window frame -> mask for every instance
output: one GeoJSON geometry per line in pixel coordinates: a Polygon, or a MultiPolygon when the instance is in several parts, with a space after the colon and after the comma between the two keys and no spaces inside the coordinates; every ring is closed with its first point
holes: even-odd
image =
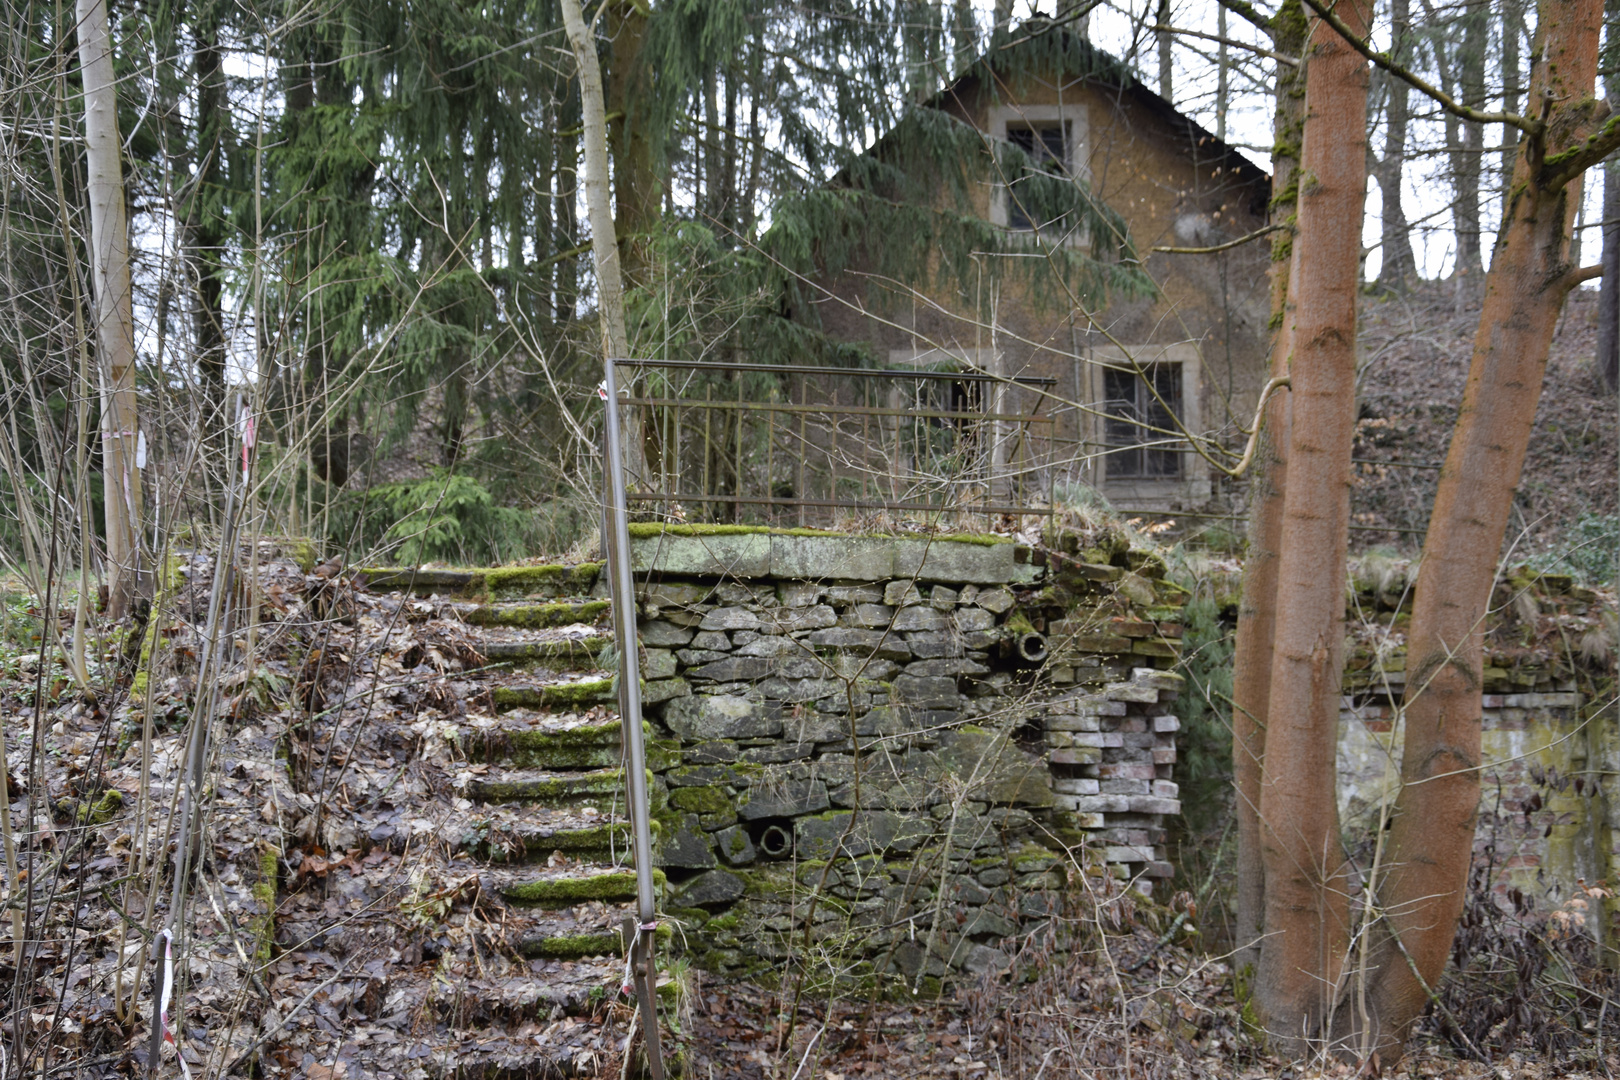
{"type": "MultiPolygon", "coordinates": [[[[1136,367],[1146,369],[1159,365],[1180,366],[1181,427],[1195,434],[1202,429],[1201,388],[1201,355],[1196,343],[1185,342],[1172,345],[1095,345],[1088,349],[1086,391],[1088,407],[1093,411],[1086,417],[1086,438],[1091,482],[1106,494],[1110,501],[1124,509],[1162,510],[1174,503],[1200,505],[1212,498],[1212,488],[1208,464],[1184,442],[1174,448],[1180,459],[1179,476],[1142,476],[1109,469],[1113,456],[1107,431],[1108,377],[1109,370],[1134,372],[1136,367]]],[[[1155,437],[1146,432],[1144,442],[1155,437]]]]}
{"type": "MultiPolygon", "coordinates": [[[[991,107],[988,116],[989,135],[1011,143],[1010,132],[1014,129],[1060,126],[1064,129],[1065,160],[1060,163],[1071,178],[1082,181],[1089,180],[1089,117],[1085,104],[1079,102],[1069,105],[1016,105],[991,107]]],[[[992,173],[988,220],[1011,233],[1057,239],[1055,232],[1012,223],[1008,188],[999,175],[992,173]]],[[[1081,247],[1090,243],[1087,230],[1071,229],[1063,234],[1061,241],[1066,247],[1081,247]]]]}

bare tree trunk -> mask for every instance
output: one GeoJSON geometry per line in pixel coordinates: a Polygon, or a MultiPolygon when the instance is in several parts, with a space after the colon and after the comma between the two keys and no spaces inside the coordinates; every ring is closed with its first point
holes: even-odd
{"type": "MultiPolygon", "coordinates": [[[[1416,275],[1415,257],[1403,201],[1404,167],[1408,134],[1410,88],[1404,80],[1381,73],[1387,92],[1384,150],[1377,171],[1382,203],[1381,220],[1381,243],[1382,259],[1379,277],[1380,287],[1402,293],[1416,275]]],[[[1407,46],[1410,34],[1410,0],[1391,0],[1392,53],[1398,62],[1405,63],[1411,51],[1407,46]]]]}
{"type": "MultiPolygon", "coordinates": [[[[1248,555],[1244,563],[1234,664],[1233,710],[1235,810],[1238,838],[1236,895],[1238,935],[1233,969],[1248,983],[1258,962],[1264,914],[1264,872],[1260,854],[1259,803],[1269,697],[1275,617],[1277,566],[1286,475],[1288,395],[1274,394],[1261,419],[1261,434],[1251,481],[1248,555]]],[[[1304,69],[1281,64],[1276,68],[1272,197],[1272,221],[1289,225],[1272,248],[1271,283],[1272,325],[1278,328],[1272,340],[1271,369],[1273,376],[1286,375],[1289,355],[1286,312],[1293,239],[1292,220],[1297,206],[1297,174],[1304,113],[1304,69]]],[[[1301,0],[1287,0],[1270,22],[1274,49],[1285,55],[1302,55],[1308,30],[1301,0]]]]}
{"type": "Polygon", "coordinates": [[[117,112],[116,88],[107,11],[104,0],[77,0],[79,51],[85,106],[86,160],[92,227],[91,247],[100,377],[102,448],[109,578],[109,613],[116,619],[127,613],[134,597],[140,568],[141,477],[136,461],[139,429],[135,383],[135,356],[127,224],[117,112]]]}
{"type": "Polygon", "coordinates": [[[1349,1008],[1340,1013],[1340,1029],[1392,1062],[1446,966],[1462,904],[1475,833],[1481,749],[1482,628],[1539,398],[1550,344],[1569,287],[1567,249],[1581,171],[1613,150],[1615,137],[1600,128],[1608,110],[1592,99],[1603,0],[1541,0],[1529,101],[1549,103],[1543,136],[1525,138],[1511,184],[1512,199],[1495,249],[1462,405],[1438,485],[1416,591],[1408,648],[1402,784],[1387,845],[1389,873],[1377,894],[1381,918],[1372,957],[1367,1016],[1349,1008]]]}
{"type": "Polygon", "coordinates": [[[1218,139],[1225,143],[1227,136],[1227,126],[1229,87],[1229,65],[1227,11],[1224,6],[1217,6],[1217,36],[1222,40],[1218,43],[1217,62],[1216,117],[1216,134],[1218,139]]]}
{"type": "Polygon", "coordinates": [[[206,0],[197,7],[195,52],[196,86],[196,174],[187,209],[192,264],[196,275],[196,293],[193,306],[193,325],[197,348],[197,362],[203,394],[200,436],[207,450],[205,468],[225,476],[224,410],[226,355],[223,302],[224,277],[223,256],[225,241],[218,189],[224,172],[225,130],[229,115],[224,73],[218,39],[220,17],[218,0],[206,0]]]}
{"type": "MultiPolygon", "coordinates": [[[[1620,387],[1620,162],[1610,160],[1604,167],[1602,254],[1603,277],[1601,282],[1596,357],[1596,368],[1603,386],[1612,394],[1620,387]]],[[[1606,100],[1620,103],[1620,0],[1607,0],[1605,7],[1606,31],[1601,65],[1606,100]]]]}
{"type": "MultiPolygon", "coordinates": [[[[1158,93],[1165,101],[1173,103],[1173,60],[1172,35],[1168,29],[1156,30],[1158,69],[1158,93]]],[[[1170,0],[1159,0],[1157,10],[1157,21],[1162,28],[1170,26],[1171,12],[1170,0]]]]}
{"type": "MultiPolygon", "coordinates": [[[[1482,124],[1464,121],[1461,126],[1460,152],[1456,158],[1456,183],[1454,219],[1456,225],[1457,267],[1459,274],[1476,275],[1482,270],[1481,225],[1480,211],[1484,129],[1482,124]]],[[[1488,32],[1488,13],[1484,0],[1472,0],[1463,16],[1461,49],[1455,54],[1458,64],[1461,95],[1464,104],[1480,110],[1485,106],[1485,57],[1488,32]]]]}
{"type": "MultiPolygon", "coordinates": [[[[1300,192],[1297,237],[1289,287],[1291,415],[1276,592],[1274,641],[1260,798],[1260,826],[1265,882],[1265,932],[1255,984],[1255,1002],[1266,1030],[1284,1052],[1302,1054],[1326,1031],[1349,942],[1349,911],[1335,794],[1352,444],[1355,424],[1356,305],[1361,232],[1344,224],[1361,221],[1365,193],[1368,68],[1360,56],[1328,26],[1318,22],[1312,31],[1300,173],[1312,179],[1300,192]]],[[[1366,35],[1372,0],[1339,3],[1335,9],[1353,33],[1366,35]]]]}

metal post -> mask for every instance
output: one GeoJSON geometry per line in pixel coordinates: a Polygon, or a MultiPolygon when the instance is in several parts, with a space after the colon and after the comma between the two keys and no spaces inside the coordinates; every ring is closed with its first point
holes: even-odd
{"type": "Polygon", "coordinates": [[[632,970],[641,1012],[649,1070],[654,1080],[663,1080],[664,1074],[653,972],[653,954],[656,926],[653,868],[651,860],[650,815],[642,722],[634,587],[631,565],[623,455],[619,439],[618,396],[614,357],[605,361],[606,419],[606,515],[611,525],[610,566],[615,630],[619,659],[619,698],[625,755],[633,853],[637,878],[637,908],[639,928],[632,950],[632,970]]]}

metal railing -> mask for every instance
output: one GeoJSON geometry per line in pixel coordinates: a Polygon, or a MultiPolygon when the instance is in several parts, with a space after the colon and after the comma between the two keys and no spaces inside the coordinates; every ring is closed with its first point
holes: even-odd
{"type": "Polygon", "coordinates": [[[631,429],[640,449],[628,500],[632,507],[655,508],[668,518],[760,524],[835,525],[848,516],[884,512],[916,518],[1047,515],[1051,505],[1053,417],[1042,414],[1053,379],[1037,377],[1004,378],[984,372],[853,368],[686,361],[631,361],[624,365],[631,429]]]}

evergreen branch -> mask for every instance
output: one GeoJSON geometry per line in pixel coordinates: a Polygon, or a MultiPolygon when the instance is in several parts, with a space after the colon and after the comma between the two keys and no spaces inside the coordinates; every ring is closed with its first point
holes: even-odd
{"type": "Polygon", "coordinates": [[[1304,0],[1305,4],[1354,49],[1373,64],[1405,82],[1435,102],[1445,111],[1465,121],[1486,124],[1502,123],[1517,128],[1537,139],[1543,137],[1545,125],[1542,121],[1510,113],[1486,112],[1461,104],[1444,91],[1393,60],[1389,54],[1375,50],[1346,26],[1343,21],[1319,0],[1304,0]]]}
{"type": "Polygon", "coordinates": [[[1151,248],[1152,252],[1189,255],[1217,253],[1231,249],[1287,227],[1284,223],[1274,223],[1235,239],[1218,245],[1207,247],[1180,247],[1158,246],[1151,248]]]}
{"type": "Polygon", "coordinates": [[[1300,67],[1301,59],[1258,46],[1218,35],[1164,24],[1153,24],[1151,30],[1207,40],[1231,47],[1252,52],[1256,54],[1296,68],[1300,67]]]}

